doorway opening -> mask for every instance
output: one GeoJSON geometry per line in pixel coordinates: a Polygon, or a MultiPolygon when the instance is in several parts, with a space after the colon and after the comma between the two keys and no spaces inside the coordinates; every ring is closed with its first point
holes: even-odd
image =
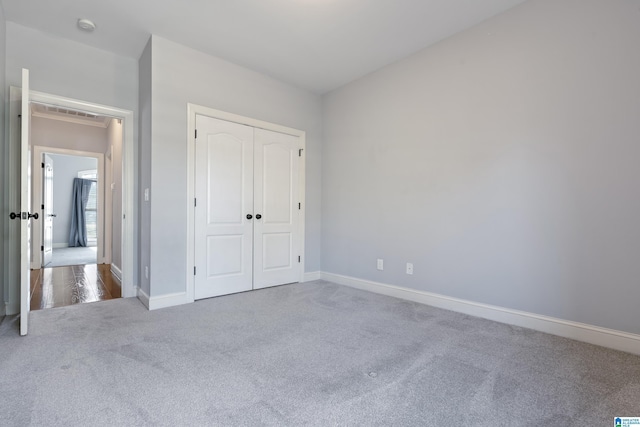
{"type": "MultiPolygon", "coordinates": [[[[45,152],[42,155],[43,182],[41,198],[42,220],[42,238],[40,267],[55,267],[77,265],[98,264],[98,231],[103,225],[99,224],[98,213],[103,209],[103,203],[98,197],[98,185],[104,185],[104,177],[98,175],[98,158],[45,152]]],[[[33,191],[35,199],[40,191],[33,191]]],[[[103,221],[105,215],[100,215],[103,221]]],[[[37,206],[37,199],[33,204],[37,206]]]]}
{"type": "Polygon", "coordinates": [[[33,227],[31,246],[31,309],[35,310],[79,303],[92,302],[121,297],[122,263],[121,237],[122,231],[122,154],[123,136],[122,119],[94,114],[76,110],[31,102],[31,118],[32,178],[31,182],[32,206],[40,211],[41,221],[33,227]]]}
{"type": "Polygon", "coordinates": [[[122,233],[118,236],[122,262],[120,274],[123,297],[136,297],[138,289],[134,278],[137,276],[137,255],[134,249],[136,245],[136,208],[135,201],[136,185],[134,171],[136,162],[134,132],[134,115],[133,111],[31,90],[29,88],[29,70],[22,69],[22,87],[9,87],[8,122],[8,133],[9,139],[4,158],[7,187],[4,200],[5,205],[18,212],[11,212],[10,219],[15,221],[5,220],[5,229],[4,256],[6,268],[3,272],[5,286],[4,291],[5,311],[7,315],[20,314],[20,335],[27,335],[31,297],[33,290],[30,286],[32,242],[31,233],[40,214],[40,206],[33,206],[38,211],[33,211],[31,205],[31,182],[40,169],[33,170],[33,154],[30,140],[32,111],[31,104],[37,104],[115,119],[122,125],[123,133],[120,173],[122,177],[122,189],[121,210],[122,233]]]}

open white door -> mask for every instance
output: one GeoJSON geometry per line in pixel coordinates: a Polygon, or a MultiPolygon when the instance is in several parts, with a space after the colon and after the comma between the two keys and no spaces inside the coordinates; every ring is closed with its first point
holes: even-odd
{"type": "Polygon", "coordinates": [[[30,149],[29,145],[30,133],[29,78],[29,70],[23,68],[22,73],[22,94],[21,117],[21,141],[20,184],[21,188],[20,193],[20,240],[21,238],[20,264],[20,335],[26,335],[28,331],[28,323],[30,307],[30,230],[31,218],[37,219],[39,214],[30,215],[30,149]]]}
{"type": "Polygon", "coordinates": [[[42,260],[42,266],[45,267],[52,262],[53,246],[53,218],[56,216],[53,212],[53,178],[54,170],[53,159],[46,152],[43,156],[43,203],[42,219],[43,225],[42,260]]]}

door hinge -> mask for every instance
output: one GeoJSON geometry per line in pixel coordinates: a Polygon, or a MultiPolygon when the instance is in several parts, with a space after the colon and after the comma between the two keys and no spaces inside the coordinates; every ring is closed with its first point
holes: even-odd
{"type": "Polygon", "coordinates": [[[41,206],[42,211],[43,210],[45,209],[45,205],[43,203],[41,206]]]}
{"type": "Polygon", "coordinates": [[[298,207],[300,211],[301,208],[301,203],[297,204],[300,205],[298,207]]]}
{"type": "Polygon", "coordinates": [[[43,161],[41,164],[42,169],[43,168],[45,168],[45,164],[43,161]]]}
{"type": "Polygon", "coordinates": [[[195,131],[195,139],[197,139],[197,133],[198,135],[197,130],[197,128],[195,131]]]}
{"type": "Polygon", "coordinates": [[[195,272],[193,273],[195,277],[196,273],[196,268],[195,265],[193,271],[195,272]]]}
{"type": "Polygon", "coordinates": [[[198,199],[194,198],[194,207],[198,206],[197,205],[197,200],[198,199]]]}
{"type": "Polygon", "coordinates": [[[301,260],[301,256],[298,256],[298,261],[300,264],[301,260]]]}
{"type": "Polygon", "coordinates": [[[299,149],[299,157],[303,156],[302,155],[302,153],[303,149],[299,149]]]}
{"type": "Polygon", "coordinates": [[[44,246],[41,246],[41,251],[44,251],[44,246]]]}

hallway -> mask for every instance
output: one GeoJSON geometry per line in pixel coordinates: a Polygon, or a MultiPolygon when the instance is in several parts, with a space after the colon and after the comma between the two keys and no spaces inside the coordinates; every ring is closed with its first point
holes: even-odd
{"type": "Polygon", "coordinates": [[[112,299],[121,298],[121,289],[120,284],[110,271],[110,264],[88,264],[31,270],[31,310],[59,307],[75,304],[94,302],[112,299]]]}

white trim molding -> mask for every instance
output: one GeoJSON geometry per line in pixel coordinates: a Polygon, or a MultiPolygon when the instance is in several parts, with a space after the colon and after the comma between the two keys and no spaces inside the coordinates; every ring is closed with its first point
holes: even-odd
{"type": "Polygon", "coordinates": [[[194,301],[189,300],[186,292],[175,293],[162,295],[154,297],[152,296],[148,296],[142,289],[138,289],[138,298],[150,311],[175,306],[181,305],[193,302],[194,301]]]}
{"type": "Polygon", "coordinates": [[[111,273],[113,274],[116,279],[120,282],[121,285],[122,281],[122,272],[118,266],[112,263],[111,262],[110,269],[111,273]]]}
{"type": "Polygon", "coordinates": [[[319,271],[315,271],[313,272],[305,272],[303,282],[308,282],[322,279],[321,272],[319,271]]]}
{"type": "Polygon", "coordinates": [[[148,310],[149,308],[149,303],[150,297],[140,288],[138,288],[137,291],[137,297],[148,310]]]}
{"type": "Polygon", "coordinates": [[[526,328],[622,351],[640,355],[640,335],[557,318],[460,299],[423,291],[325,272],[321,272],[319,278],[338,284],[376,293],[424,304],[490,320],[526,328]]]}

